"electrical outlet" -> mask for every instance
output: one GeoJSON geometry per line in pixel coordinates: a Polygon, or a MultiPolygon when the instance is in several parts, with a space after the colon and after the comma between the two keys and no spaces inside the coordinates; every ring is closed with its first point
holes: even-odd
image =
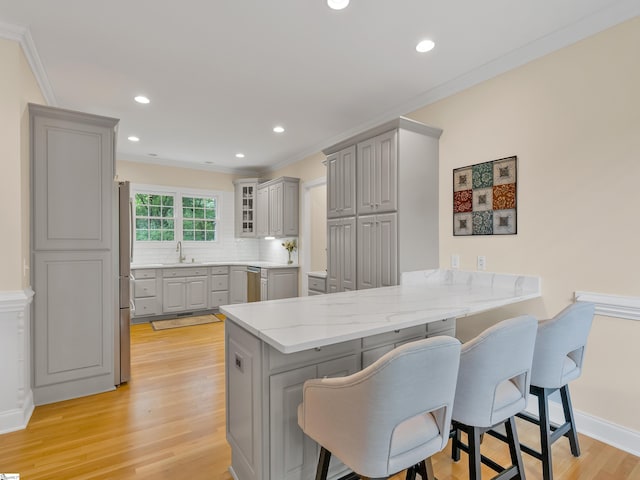
{"type": "Polygon", "coordinates": [[[460,256],[457,254],[452,254],[451,257],[451,268],[454,269],[458,269],[460,265],[460,256]]]}
{"type": "Polygon", "coordinates": [[[477,270],[482,271],[484,271],[486,268],[486,257],[484,256],[478,256],[477,259],[477,270]]]}

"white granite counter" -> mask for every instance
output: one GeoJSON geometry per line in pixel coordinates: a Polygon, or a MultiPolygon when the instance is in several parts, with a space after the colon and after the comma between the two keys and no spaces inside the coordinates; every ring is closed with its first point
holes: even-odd
{"type": "Polygon", "coordinates": [[[444,319],[469,315],[541,296],[540,277],[479,272],[468,272],[445,270],[430,270],[402,274],[402,285],[382,288],[244,304],[221,306],[220,310],[235,323],[283,353],[291,353],[315,348],[444,319]]]}
{"type": "Polygon", "coordinates": [[[296,264],[283,264],[271,262],[259,261],[221,261],[217,262],[194,262],[172,263],[164,263],[131,264],[131,270],[141,269],[162,268],[181,268],[188,267],[211,266],[253,266],[263,268],[297,268],[300,266],[296,264]]]}

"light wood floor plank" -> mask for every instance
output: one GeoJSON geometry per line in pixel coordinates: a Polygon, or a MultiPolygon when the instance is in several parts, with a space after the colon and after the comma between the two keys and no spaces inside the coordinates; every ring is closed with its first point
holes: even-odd
{"type": "MultiPolygon", "coordinates": [[[[21,473],[21,478],[26,480],[87,479],[152,479],[229,480],[230,450],[225,438],[224,386],[224,323],[217,323],[154,332],[148,324],[132,325],[132,379],[129,384],[108,393],[37,407],[27,429],[0,436],[0,472],[21,473]]],[[[640,459],[581,435],[582,456],[577,460],[571,456],[567,442],[561,441],[554,445],[555,480],[599,480],[640,478],[640,459]]],[[[466,480],[468,476],[465,453],[459,463],[452,463],[448,450],[434,457],[434,469],[439,480],[466,480]]],[[[509,458],[506,448],[496,439],[487,436],[482,448],[504,462],[509,458]]],[[[524,460],[528,478],[541,479],[539,462],[525,455],[524,460]]],[[[518,423],[520,438],[534,445],[535,427],[518,423]]],[[[483,469],[483,478],[491,478],[492,471],[483,469]]],[[[393,480],[403,479],[404,475],[396,475],[393,480]]]]}

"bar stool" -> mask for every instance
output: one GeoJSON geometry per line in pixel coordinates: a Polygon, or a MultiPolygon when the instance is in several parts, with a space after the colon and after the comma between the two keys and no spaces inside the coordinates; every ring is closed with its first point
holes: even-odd
{"type": "Polygon", "coordinates": [[[354,472],[345,478],[385,479],[407,468],[406,479],[414,479],[417,473],[424,480],[434,478],[429,457],[443,449],[448,441],[453,403],[460,357],[460,342],[452,337],[440,336],[409,343],[394,349],[360,372],[344,377],[307,380],[303,388],[303,402],[298,408],[298,423],[304,433],[321,445],[316,480],[326,479],[330,459],[333,454],[354,472]]]}
{"type": "Polygon", "coordinates": [[[543,480],[553,480],[551,444],[564,436],[568,438],[572,455],[576,457],[580,456],[580,452],[577,433],[569,392],[568,383],[576,379],[581,375],[586,343],[591,327],[595,308],[592,303],[580,302],[569,306],[551,319],[540,322],[534,352],[530,393],[538,398],[539,418],[522,411],[518,416],[539,426],[540,434],[541,452],[521,444],[522,451],[542,461],[543,480]],[[559,390],[561,397],[565,423],[561,425],[551,424],[549,413],[549,396],[559,390]]]}
{"type": "Polygon", "coordinates": [[[526,315],[503,321],[487,329],[475,338],[462,345],[460,366],[453,411],[452,456],[454,461],[460,460],[460,449],[468,454],[470,480],[481,480],[481,462],[500,474],[494,478],[506,479],[517,478],[524,480],[525,476],[515,424],[515,415],[525,408],[530,382],[532,361],[537,328],[537,322],[534,317],[526,315]],[[481,435],[502,423],[505,427],[512,465],[506,468],[480,453],[481,435]],[[468,446],[461,441],[460,431],[467,433],[468,446]]]}

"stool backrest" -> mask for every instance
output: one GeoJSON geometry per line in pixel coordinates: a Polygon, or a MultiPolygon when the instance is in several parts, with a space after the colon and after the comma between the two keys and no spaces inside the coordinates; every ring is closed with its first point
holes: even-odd
{"type": "Polygon", "coordinates": [[[535,347],[531,383],[536,386],[547,388],[560,388],[580,375],[584,358],[584,351],[592,323],[595,308],[592,303],[584,302],[578,302],[567,307],[551,319],[540,322],[535,347]]]}
{"type": "Polygon", "coordinates": [[[525,315],[499,322],[462,346],[461,357],[454,407],[453,418],[457,421],[470,426],[489,427],[501,422],[525,408],[531,378],[530,374],[537,328],[537,321],[533,316],[525,315]],[[515,394],[510,397],[513,401],[507,411],[498,408],[504,382],[511,382],[515,388],[509,385],[515,394]]]}
{"type": "Polygon", "coordinates": [[[415,419],[420,425],[419,416],[432,413],[440,432],[438,451],[447,446],[460,354],[460,342],[453,337],[441,336],[405,344],[386,354],[371,365],[361,371],[346,377],[307,380],[304,385],[303,400],[299,412],[299,423],[304,432],[358,473],[372,477],[382,477],[411,466],[425,458],[411,459],[411,453],[407,457],[408,464],[399,467],[393,464],[391,448],[397,427],[404,428],[415,419]]]}

